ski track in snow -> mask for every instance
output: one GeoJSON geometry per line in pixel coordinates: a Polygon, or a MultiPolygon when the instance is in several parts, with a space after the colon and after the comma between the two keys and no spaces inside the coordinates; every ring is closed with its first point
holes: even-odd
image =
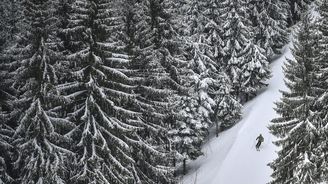
{"type": "Polygon", "coordinates": [[[270,133],[267,127],[272,119],[278,116],[274,110],[275,104],[281,97],[279,90],[287,90],[284,81],[284,76],[282,68],[287,58],[292,58],[290,47],[291,43],[283,48],[283,54],[271,64],[272,77],[268,82],[268,86],[266,90],[251,101],[246,104],[243,108],[243,117],[240,122],[230,129],[220,134],[219,137],[214,137],[202,148],[204,155],[188,164],[189,172],[182,180],[180,184],[267,184],[271,179],[272,170],[267,164],[276,158],[278,149],[272,142],[276,139],[270,133]],[[264,139],[259,152],[255,150],[256,138],[261,132],[264,139]]]}

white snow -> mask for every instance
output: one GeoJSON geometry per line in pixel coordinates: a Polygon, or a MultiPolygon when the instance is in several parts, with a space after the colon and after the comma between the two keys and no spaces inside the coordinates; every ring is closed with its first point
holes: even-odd
{"type": "Polygon", "coordinates": [[[267,164],[277,157],[276,151],[279,149],[271,142],[275,139],[269,132],[267,127],[271,120],[277,115],[273,108],[275,107],[274,102],[277,102],[281,96],[280,90],[287,90],[283,80],[284,76],[282,67],[287,58],[292,58],[290,49],[291,43],[284,48],[284,53],[271,64],[272,72],[272,78],[268,81],[269,85],[266,90],[244,106],[242,120],[232,128],[222,133],[217,137],[211,138],[202,150],[205,155],[188,164],[189,172],[181,181],[182,184],[265,184],[271,180],[271,176],[272,170],[267,164]],[[261,132],[264,139],[259,152],[255,150],[256,138],[261,132]]]}

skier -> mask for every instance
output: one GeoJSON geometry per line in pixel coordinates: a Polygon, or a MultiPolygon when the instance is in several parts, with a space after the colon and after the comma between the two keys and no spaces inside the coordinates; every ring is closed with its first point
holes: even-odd
{"type": "Polygon", "coordinates": [[[261,144],[264,140],[263,136],[262,135],[261,133],[256,139],[257,141],[258,139],[258,141],[256,145],[256,149],[258,152],[261,144]]]}

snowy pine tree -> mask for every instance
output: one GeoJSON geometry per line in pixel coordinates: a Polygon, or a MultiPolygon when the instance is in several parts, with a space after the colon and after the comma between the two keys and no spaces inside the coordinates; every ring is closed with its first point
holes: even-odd
{"type": "MultiPolygon", "coordinates": [[[[161,63],[161,59],[156,58],[160,56],[159,49],[155,44],[155,37],[154,32],[158,28],[152,27],[152,23],[156,22],[151,15],[156,12],[151,8],[159,8],[150,5],[155,2],[141,1],[142,2],[126,0],[122,6],[124,14],[124,29],[122,39],[125,44],[125,51],[129,58],[128,70],[123,71],[126,75],[134,79],[137,83],[137,87],[134,92],[138,94],[137,98],[140,102],[140,110],[142,119],[146,125],[145,131],[140,134],[145,140],[150,141],[152,145],[156,145],[157,149],[167,152],[166,158],[166,162],[160,157],[152,158],[152,164],[162,163],[162,164],[173,168],[177,160],[175,156],[176,154],[168,136],[168,132],[169,128],[175,120],[176,115],[172,111],[172,99],[176,97],[175,90],[177,86],[177,82],[174,82],[161,63]]],[[[145,157],[152,157],[149,155],[145,155],[145,157]]]]}
{"type": "Polygon", "coordinates": [[[245,93],[247,98],[255,96],[257,91],[258,91],[262,88],[267,85],[265,82],[270,77],[270,73],[269,64],[265,55],[264,54],[264,50],[256,45],[251,41],[246,46],[242,52],[241,55],[242,55],[240,64],[242,73],[241,76],[243,83],[241,84],[243,93],[245,93]]]}
{"type": "Polygon", "coordinates": [[[176,7],[176,4],[170,4],[166,2],[148,1],[131,1],[127,0],[123,6],[125,13],[125,36],[126,52],[130,58],[129,67],[133,70],[124,70],[127,75],[138,81],[138,86],[135,91],[138,95],[137,99],[142,103],[140,111],[142,112],[142,118],[147,127],[141,135],[144,139],[149,141],[160,150],[165,150],[169,153],[165,157],[165,161],[158,157],[154,159],[152,164],[162,163],[162,164],[170,167],[174,166],[179,161],[176,150],[169,136],[168,131],[176,124],[178,117],[177,110],[172,107],[181,101],[177,99],[177,92],[181,90],[181,86],[178,82],[182,81],[175,66],[176,61],[180,62],[179,58],[173,58],[179,53],[178,50],[173,50],[177,53],[172,54],[171,46],[177,48],[178,39],[173,34],[175,29],[172,17],[177,12],[171,11],[167,12],[168,6],[176,7]],[[162,37],[161,46],[156,40],[160,37],[162,37]],[[169,63],[162,63],[169,59],[169,63]],[[165,22],[162,22],[162,18],[165,18],[165,22]],[[155,27],[160,25],[164,27],[155,27]],[[176,43],[172,42],[176,39],[176,43]]]}
{"type": "Polygon", "coordinates": [[[69,45],[71,44],[70,40],[71,38],[67,32],[64,31],[68,28],[69,21],[68,23],[69,17],[69,15],[72,10],[72,6],[73,0],[57,0],[56,3],[56,9],[55,14],[58,20],[57,31],[57,35],[61,40],[62,43],[61,48],[58,49],[63,52],[68,52],[72,50],[73,50],[74,45],[69,45]]]}
{"type": "Polygon", "coordinates": [[[13,95],[13,91],[11,90],[9,86],[11,82],[7,77],[9,70],[6,66],[2,57],[0,60],[0,151],[0,183],[9,183],[13,182],[15,176],[12,176],[11,163],[14,157],[14,148],[12,144],[12,139],[14,131],[13,127],[11,127],[14,122],[10,120],[9,115],[12,110],[11,105],[7,102],[11,99],[14,99],[13,95]]]}
{"type": "Polygon", "coordinates": [[[328,94],[327,96],[328,82],[327,84],[328,74],[327,70],[328,66],[328,0],[322,0],[319,5],[319,11],[320,17],[317,25],[319,30],[318,40],[318,58],[316,59],[317,67],[317,73],[316,77],[317,83],[316,89],[318,95],[318,99],[316,100],[317,114],[317,118],[319,133],[319,138],[318,143],[316,147],[316,154],[319,155],[317,163],[319,164],[317,171],[321,182],[328,182],[328,155],[327,151],[328,146],[327,142],[328,136],[327,138],[328,133],[327,132],[328,128],[327,119],[328,110],[326,105],[328,102],[328,94]]]}
{"type": "Polygon", "coordinates": [[[183,118],[178,112],[179,106],[181,99],[186,93],[186,89],[181,85],[187,80],[186,76],[188,72],[185,68],[186,62],[181,50],[181,41],[178,34],[178,29],[175,22],[176,11],[171,9],[178,5],[172,1],[163,1],[151,0],[140,2],[135,10],[135,25],[133,29],[135,33],[131,40],[133,40],[132,45],[135,45],[132,55],[131,67],[138,72],[129,74],[132,77],[141,79],[136,93],[140,94],[140,100],[151,105],[143,108],[143,117],[144,121],[158,124],[160,128],[161,126],[167,130],[161,132],[158,136],[158,141],[162,142],[161,147],[165,146],[168,150],[172,151],[172,162],[168,162],[174,166],[182,160],[181,153],[185,152],[174,139],[179,134],[180,122],[183,118]],[[169,131],[169,141],[166,132],[169,131]]]}
{"type": "Polygon", "coordinates": [[[251,37],[252,37],[253,32],[250,21],[247,16],[248,8],[247,10],[246,1],[242,1],[238,2],[226,0],[221,7],[226,13],[222,14],[222,19],[225,20],[223,27],[224,31],[223,39],[225,40],[223,63],[224,69],[232,82],[234,95],[243,103],[247,101],[254,96],[256,91],[261,87],[265,86],[263,82],[269,77],[268,66],[268,62],[263,50],[256,45],[251,37]]]}
{"type": "Polygon", "coordinates": [[[288,2],[289,9],[288,7],[289,12],[288,15],[288,19],[289,25],[293,25],[294,24],[301,19],[301,16],[302,14],[314,0],[286,0],[287,4],[288,2]]]}
{"type": "Polygon", "coordinates": [[[77,46],[68,57],[71,62],[70,70],[73,74],[66,84],[59,86],[71,101],[68,109],[73,109],[68,115],[72,121],[76,122],[77,128],[72,132],[72,136],[76,142],[74,149],[76,159],[73,165],[74,175],[70,180],[74,183],[139,183],[172,183],[173,181],[170,168],[164,162],[167,156],[165,150],[155,146],[158,140],[154,132],[158,131],[160,140],[162,129],[159,122],[150,121],[150,117],[145,117],[147,113],[143,111],[145,107],[152,109],[151,104],[147,104],[149,100],[140,94],[140,89],[149,92],[149,88],[140,86],[140,78],[132,75],[136,70],[130,70],[130,56],[126,54],[126,48],[125,41],[120,39],[124,24],[127,31],[129,26],[123,22],[118,12],[122,13],[116,1],[103,0],[99,1],[87,0],[79,0],[74,3],[67,31],[72,38],[72,44],[77,46]]]}
{"type": "Polygon", "coordinates": [[[219,78],[219,83],[220,87],[216,92],[216,97],[215,99],[216,105],[214,113],[214,122],[216,123],[217,129],[217,133],[228,128],[232,127],[241,117],[241,109],[242,105],[239,102],[232,94],[232,85],[231,81],[227,75],[223,72],[221,72],[219,78]]]}
{"type": "Polygon", "coordinates": [[[208,134],[208,130],[213,123],[213,118],[214,108],[216,105],[214,100],[215,96],[215,91],[219,88],[217,80],[218,74],[218,65],[222,50],[222,41],[220,37],[221,32],[219,18],[217,15],[219,12],[217,1],[201,1],[189,0],[184,2],[184,5],[181,12],[183,25],[181,28],[186,41],[185,46],[185,55],[187,56],[189,72],[188,79],[184,85],[191,89],[190,90],[189,95],[184,97],[178,105],[182,118],[178,123],[178,127],[172,131],[176,133],[174,135],[174,140],[183,157],[184,165],[184,174],[185,172],[185,165],[187,160],[194,159],[201,155],[201,146],[205,138],[208,134]]]}
{"type": "Polygon", "coordinates": [[[273,119],[270,128],[271,132],[279,139],[274,143],[278,146],[281,146],[281,150],[278,153],[278,158],[268,165],[274,170],[272,175],[273,179],[272,184],[293,183],[319,183],[317,169],[318,165],[316,161],[320,155],[314,151],[317,145],[318,138],[318,123],[315,114],[314,104],[316,97],[314,87],[316,82],[315,77],[316,69],[315,65],[316,55],[316,46],[317,42],[314,33],[316,32],[311,15],[306,14],[297,30],[297,34],[294,43],[293,55],[295,59],[288,59],[284,69],[286,79],[285,82],[289,90],[282,92],[283,96],[280,102],[277,103],[276,110],[280,117],[273,119]]]}
{"type": "Polygon", "coordinates": [[[256,0],[252,0],[249,5],[250,17],[252,24],[254,28],[255,37],[254,42],[259,46],[265,50],[265,57],[269,58],[280,53],[281,48],[286,44],[288,40],[287,37],[288,33],[287,32],[287,14],[288,12],[287,7],[288,7],[286,3],[282,1],[278,0],[270,0],[266,1],[256,0]]]}
{"type": "Polygon", "coordinates": [[[16,173],[19,173],[18,183],[62,183],[67,180],[65,165],[67,156],[73,154],[67,149],[70,141],[64,134],[72,127],[72,123],[60,117],[58,113],[55,111],[56,107],[61,106],[61,98],[55,87],[58,79],[56,69],[59,56],[57,52],[58,39],[54,35],[56,20],[53,16],[54,8],[52,1],[36,1],[26,0],[22,3],[24,15],[23,24],[24,30],[20,34],[19,38],[14,46],[7,50],[5,54],[7,68],[11,68],[8,77],[13,79],[11,85],[14,87],[17,99],[12,99],[8,102],[13,109],[10,114],[10,121],[15,121],[16,126],[13,138],[13,144],[17,149],[18,157],[14,164],[16,173]]]}
{"type": "MultiPolygon", "coordinates": [[[[10,183],[14,181],[13,177],[10,175],[10,171],[9,167],[11,163],[13,154],[14,147],[11,144],[12,140],[12,136],[14,131],[12,128],[5,124],[3,119],[4,118],[0,119],[0,150],[1,148],[0,156],[0,182],[1,184],[10,183]]],[[[1,113],[0,115],[3,116],[1,113]]]]}
{"type": "Polygon", "coordinates": [[[185,152],[184,156],[187,160],[191,159],[195,159],[201,154],[200,149],[201,144],[206,136],[209,128],[211,126],[212,122],[211,116],[214,112],[213,108],[215,104],[213,96],[216,87],[214,82],[218,72],[218,66],[215,60],[214,51],[218,45],[214,45],[215,40],[216,28],[215,23],[208,18],[205,13],[206,7],[209,2],[203,1],[193,1],[187,1],[183,9],[183,21],[185,24],[182,28],[184,31],[184,36],[187,42],[185,46],[187,58],[189,60],[189,64],[188,68],[190,69],[189,78],[184,85],[189,87],[190,89],[189,95],[183,98],[181,104],[179,106],[180,112],[185,119],[186,120],[181,121],[180,130],[176,135],[181,148],[179,148],[185,152]]]}
{"type": "Polygon", "coordinates": [[[214,112],[215,103],[213,99],[215,98],[214,91],[220,87],[215,85],[219,84],[217,82],[219,65],[220,57],[222,54],[222,41],[220,37],[221,32],[219,23],[217,20],[218,16],[214,16],[218,13],[218,8],[215,1],[187,1],[184,16],[185,14],[184,21],[187,25],[182,28],[185,30],[185,35],[187,42],[186,47],[189,63],[189,67],[192,71],[190,83],[190,87],[194,89],[194,102],[199,104],[192,104],[198,107],[197,113],[203,118],[195,121],[203,122],[206,130],[212,123],[211,116],[214,112]]]}
{"type": "Polygon", "coordinates": [[[234,101],[234,98],[230,92],[222,94],[220,90],[230,84],[223,84],[229,80],[222,80],[220,73],[221,61],[224,54],[222,48],[224,44],[221,38],[222,34],[222,21],[220,16],[220,2],[215,0],[211,1],[199,1],[189,0],[183,1],[182,14],[183,19],[182,31],[186,41],[185,47],[185,51],[189,64],[188,68],[190,69],[188,82],[184,84],[191,88],[190,95],[184,97],[178,105],[182,118],[178,123],[178,127],[171,131],[174,135],[174,140],[179,149],[182,154],[184,169],[185,174],[186,160],[195,159],[202,154],[200,147],[208,135],[208,131],[214,121],[217,126],[217,133],[222,129],[230,127],[239,119],[240,111],[240,105],[238,101],[234,101]],[[230,110],[232,113],[222,113],[230,110]],[[222,126],[220,122],[223,122],[227,120],[222,126]]]}
{"type": "Polygon", "coordinates": [[[14,37],[15,35],[19,30],[19,24],[21,16],[21,12],[20,1],[18,0],[3,0],[0,4],[0,52],[6,47],[14,41],[14,37]]]}
{"type": "Polygon", "coordinates": [[[221,2],[217,0],[211,0],[207,1],[204,1],[203,9],[204,13],[203,13],[207,20],[205,20],[205,27],[203,31],[205,33],[204,35],[208,45],[211,46],[211,50],[206,54],[210,57],[215,61],[217,65],[221,65],[220,62],[222,61],[222,57],[225,53],[224,52],[223,45],[224,47],[224,42],[222,38],[223,36],[223,21],[221,16],[222,14],[222,10],[223,12],[225,11],[221,9],[222,7],[221,2]]]}
{"type": "Polygon", "coordinates": [[[297,181],[297,183],[316,183],[317,167],[314,161],[309,160],[309,157],[307,153],[304,153],[303,155],[298,158],[302,160],[302,162],[297,165],[295,169],[295,173],[297,173],[296,179],[297,181]]]}
{"type": "Polygon", "coordinates": [[[10,170],[8,167],[11,163],[13,156],[13,152],[14,148],[11,144],[14,131],[12,127],[9,126],[10,122],[8,120],[8,115],[11,109],[7,101],[10,97],[12,97],[7,89],[9,88],[6,84],[5,79],[7,73],[5,69],[4,64],[2,60],[0,62],[0,118],[0,171],[0,182],[1,184],[13,182],[14,179],[10,175],[10,170]]]}

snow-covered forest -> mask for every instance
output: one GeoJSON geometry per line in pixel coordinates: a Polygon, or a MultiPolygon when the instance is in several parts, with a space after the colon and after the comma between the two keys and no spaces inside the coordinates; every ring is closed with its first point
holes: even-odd
{"type": "Polygon", "coordinates": [[[0,184],[178,184],[189,171],[188,164],[204,155],[203,149],[213,129],[219,143],[221,133],[231,128],[243,118],[243,106],[267,88],[269,79],[275,74],[271,72],[270,64],[284,52],[284,48],[292,37],[293,47],[291,51],[293,58],[289,58],[283,68],[287,89],[281,89],[282,96],[274,108],[279,117],[274,117],[267,128],[276,139],[274,143],[279,149],[277,158],[266,163],[272,170],[270,184],[317,184],[328,181],[328,51],[328,0],[131,0],[0,0],[0,184]],[[316,15],[308,9],[315,6],[316,15]]]}

